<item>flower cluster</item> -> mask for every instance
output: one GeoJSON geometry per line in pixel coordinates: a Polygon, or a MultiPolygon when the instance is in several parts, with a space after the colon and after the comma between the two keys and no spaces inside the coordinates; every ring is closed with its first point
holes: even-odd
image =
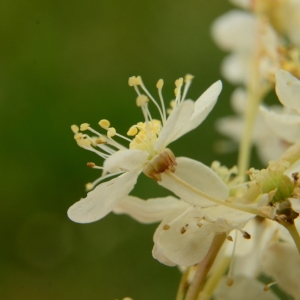
{"type": "Polygon", "coordinates": [[[215,105],[222,88],[221,81],[214,82],[195,102],[186,98],[193,76],[188,75],[175,81],[175,98],[170,103],[170,109],[165,106],[162,91],[164,83],[161,78],[157,83],[158,101],[150,94],[140,76],[129,78],[129,85],[137,92],[136,105],[142,109],[143,121],[130,126],[126,136],[121,134],[105,119],[99,121],[101,133],[86,123],[71,126],[75,140],[79,146],[96,154],[104,160],[101,167],[90,161],[88,167],[101,170],[101,176],[93,182],[86,185],[89,194],[69,208],[68,215],[71,220],[80,223],[89,223],[99,220],[111,212],[128,215],[144,224],[159,222],[153,238],[154,244],[152,254],[155,259],[168,266],[178,266],[183,273],[177,296],[177,300],[231,299],[252,299],[275,300],[280,298],[272,290],[272,285],[277,284],[281,291],[299,300],[300,290],[298,280],[300,273],[300,238],[298,232],[300,228],[300,144],[300,32],[300,0],[231,0],[245,10],[234,10],[218,18],[213,25],[212,32],[214,38],[221,48],[232,52],[222,64],[222,73],[230,82],[241,85],[233,93],[231,103],[237,115],[220,119],[217,123],[218,130],[240,144],[237,167],[228,168],[215,161],[209,166],[188,157],[177,157],[169,147],[170,144],[202,123],[215,105]],[[132,195],[137,179],[142,173],[170,192],[170,196],[147,199],[141,199],[132,195]],[[250,166],[251,143],[255,143],[265,168],[259,169],[250,166]],[[281,104],[270,108],[262,102],[272,89],[276,93],[281,104]],[[151,105],[157,109],[160,120],[152,118],[151,105]],[[272,279],[266,284],[261,281],[262,274],[272,279]]]}

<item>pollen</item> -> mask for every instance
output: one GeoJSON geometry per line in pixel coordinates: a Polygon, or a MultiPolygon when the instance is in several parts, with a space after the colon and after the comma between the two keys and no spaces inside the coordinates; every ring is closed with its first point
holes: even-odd
{"type": "Polygon", "coordinates": [[[87,148],[85,147],[90,147],[92,142],[88,139],[80,138],[82,139],[76,139],[77,143],[80,147],[87,148]]]}
{"type": "Polygon", "coordinates": [[[187,74],[185,77],[185,83],[192,81],[194,77],[193,75],[187,74]]]}
{"type": "Polygon", "coordinates": [[[103,119],[101,120],[100,120],[98,124],[104,129],[108,129],[110,125],[110,122],[108,120],[104,119],[103,119]]]}
{"type": "Polygon", "coordinates": [[[128,130],[127,135],[130,136],[135,136],[138,132],[138,128],[137,130],[136,126],[133,126],[128,130]]]}
{"type": "Polygon", "coordinates": [[[94,185],[91,183],[87,183],[85,186],[86,190],[88,191],[92,190],[94,185]]]}
{"type": "Polygon", "coordinates": [[[79,127],[77,125],[73,125],[72,124],[71,129],[73,132],[75,134],[79,132],[79,127]]]}
{"type": "Polygon", "coordinates": [[[83,131],[87,130],[89,128],[90,124],[86,123],[84,123],[80,125],[80,130],[83,131]]]}
{"type": "Polygon", "coordinates": [[[170,229],[170,225],[166,224],[163,226],[163,230],[169,230],[170,229]]]}
{"type": "Polygon", "coordinates": [[[150,101],[149,100],[147,96],[143,95],[139,95],[136,100],[136,104],[139,108],[140,107],[146,103],[150,101]]]}
{"type": "Polygon", "coordinates": [[[95,163],[91,162],[88,162],[87,165],[88,167],[93,168],[95,167],[95,163]]]}
{"type": "Polygon", "coordinates": [[[133,76],[129,78],[128,82],[129,86],[134,86],[141,85],[142,81],[140,76],[133,76]]]}
{"type": "Polygon", "coordinates": [[[156,85],[157,89],[162,89],[164,84],[164,83],[163,79],[159,79],[156,85]]]}
{"type": "Polygon", "coordinates": [[[113,127],[109,127],[111,128],[108,128],[107,136],[110,138],[116,135],[116,129],[113,127]]]}

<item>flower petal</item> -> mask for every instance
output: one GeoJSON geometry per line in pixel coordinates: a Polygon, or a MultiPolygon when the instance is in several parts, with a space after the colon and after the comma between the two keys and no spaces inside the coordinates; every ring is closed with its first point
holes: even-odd
{"type": "MultiPolygon", "coordinates": [[[[189,184],[207,194],[220,200],[225,200],[229,197],[229,192],[228,188],[225,184],[215,172],[211,169],[205,165],[195,160],[190,159],[185,157],[176,158],[177,165],[176,168],[175,175],[189,184]]],[[[183,200],[193,205],[204,207],[215,206],[216,204],[196,194],[187,188],[180,185],[168,176],[162,172],[162,181],[158,182],[162,186],[171,191],[183,200]]]]}
{"type": "Polygon", "coordinates": [[[299,80],[288,72],[284,70],[281,69],[277,71],[276,76],[276,92],[278,97],[280,101],[284,106],[298,110],[300,113],[300,80],[299,80]]]}
{"type": "Polygon", "coordinates": [[[262,106],[260,108],[261,113],[262,113],[267,124],[274,133],[278,136],[285,141],[292,143],[299,142],[300,140],[300,115],[281,114],[273,112],[262,106]]]}
{"type": "Polygon", "coordinates": [[[170,211],[178,206],[179,202],[177,198],[171,196],[159,198],[154,198],[146,200],[143,200],[136,197],[131,196],[127,196],[119,203],[117,207],[114,208],[114,213],[120,214],[125,213],[138,221],[142,223],[151,223],[161,221],[165,216],[165,215],[170,213],[170,211]]]}
{"type": "Polygon", "coordinates": [[[194,102],[190,100],[185,100],[187,101],[182,102],[179,106],[174,108],[163,127],[155,146],[155,150],[159,150],[164,148],[169,144],[175,140],[178,133],[184,126],[189,120],[194,110],[194,102]]]}
{"type": "Polygon", "coordinates": [[[255,35],[255,20],[253,14],[239,10],[232,10],[217,18],[214,22],[212,28],[212,36],[216,43],[224,50],[232,50],[236,51],[240,50],[249,52],[254,47],[255,35]]]}
{"type": "Polygon", "coordinates": [[[173,111],[169,117],[161,132],[158,140],[155,147],[155,151],[165,147],[172,142],[176,140],[183,135],[188,132],[194,129],[201,124],[210,112],[214,106],[222,89],[222,84],[220,80],[213,84],[194,102],[190,100],[186,100],[177,107],[173,111]]]}
{"type": "Polygon", "coordinates": [[[288,293],[292,295],[295,299],[299,299],[300,291],[299,279],[300,277],[300,258],[295,246],[291,243],[275,242],[271,242],[266,248],[263,255],[262,260],[262,266],[267,275],[271,276],[277,281],[279,286],[288,293]]]}
{"type": "Polygon", "coordinates": [[[134,149],[127,149],[125,150],[120,150],[111,155],[109,158],[104,161],[104,169],[110,173],[114,173],[122,171],[130,171],[142,166],[145,162],[146,161],[149,154],[145,151],[138,150],[134,149]]]}
{"type": "Polygon", "coordinates": [[[228,278],[223,278],[220,282],[214,294],[214,299],[219,300],[241,300],[239,299],[248,300],[258,299],[261,300],[281,300],[270,290],[266,292],[264,289],[265,285],[261,282],[255,279],[245,277],[241,276],[234,277],[234,283],[232,286],[228,286],[227,282],[228,278]]]}
{"type": "MultiPolygon", "coordinates": [[[[204,215],[200,207],[197,209],[191,206],[187,211],[182,211],[182,214],[167,224],[169,226],[167,230],[160,230],[157,234],[156,240],[161,248],[163,253],[166,258],[175,263],[182,266],[191,266],[201,261],[207,253],[214,237],[214,231],[215,227],[212,223],[207,223],[203,225],[200,222],[204,215]]],[[[164,224],[165,220],[161,223],[164,224]]]]}
{"type": "Polygon", "coordinates": [[[125,197],[126,197],[133,188],[137,180],[138,176],[141,171],[142,170],[138,169],[123,174],[118,177],[106,182],[100,184],[92,191],[88,193],[86,198],[81,200],[77,202],[69,208],[68,213],[68,217],[75,222],[80,223],[88,223],[96,221],[102,218],[112,211],[115,206],[125,197]]]}

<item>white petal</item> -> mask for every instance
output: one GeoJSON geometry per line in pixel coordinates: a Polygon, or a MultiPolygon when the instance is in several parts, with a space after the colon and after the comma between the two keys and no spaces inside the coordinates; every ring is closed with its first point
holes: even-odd
{"type": "Polygon", "coordinates": [[[181,131],[177,134],[176,139],[199,126],[205,119],[209,113],[210,113],[214,106],[222,89],[222,82],[219,80],[213,84],[195,101],[194,110],[193,114],[192,114],[190,119],[184,126],[181,131]]]}
{"type": "Polygon", "coordinates": [[[213,24],[212,29],[212,35],[216,43],[224,50],[235,50],[250,51],[253,49],[255,38],[255,20],[252,14],[238,10],[231,10],[215,20],[213,24]]]}
{"type": "Polygon", "coordinates": [[[238,53],[234,53],[224,57],[226,58],[222,61],[221,68],[221,72],[224,77],[233,84],[244,84],[247,82],[249,75],[246,70],[248,70],[249,65],[250,61],[249,57],[243,53],[244,54],[238,53]]]}
{"type": "Polygon", "coordinates": [[[207,219],[208,217],[211,222],[214,222],[220,226],[221,227],[223,227],[223,232],[228,232],[234,229],[242,229],[246,224],[249,220],[255,217],[255,215],[230,208],[224,206],[220,206],[209,208],[204,209],[204,213],[207,219]]]}
{"type": "Polygon", "coordinates": [[[265,285],[257,280],[250,278],[239,276],[234,278],[234,283],[231,287],[227,285],[227,278],[223,278],[220,282],[214,294],[214,299],[217,300],[252,300],[256,299],[263,300],[280,300],[271,290],[267,291],[267,292],[263,290],[265,285]]]}
{"type": "Polygon", "coordinates": [[[262,262],[262,266],[267,275],[271,276],[277,281],[279,286],[288,293],[292,295],[295,299],[299,299],[300,291],[299,279],[300,277],[300,257],[298,252],[294,244],[285,243],[281,242],[271,242],[267,247],[264,252],[262,262]]]}
{"type": "Polygon", "coordinates": [[[196,209],[192,207],[187,212],[183,212],[181,216],[178,217],[168,224],[171,227],[167,230],[161,230],[158,235],[157,239],[165,257],[179,265],[186,266],[191,266],[201,261],[207,253],[214,237],[214,232],[215,226],[211,224],[199,224],[204,215],[203,215],[200,208],[196,209]]]}
{"type": "Polygon", "coordinates": [[[179,206],[179,200],[174,197],[168,196],[168,197],[148,199],[149,200],[143,200],[136,197],[131,196],[127,196],[119,203],[117,207],[115,207],[113,211],[118,214],[125,213],[129,215],[133,218],[142,223],[151,223],[161,221],[166,215],[170,213],[170,209],[171,210],[179,206]]]}
{"type": "Polygon", "coordinates": [[[137,180],[138,176],[141,171],[140,169],[131,171],[121,175],[118,177],[106,182],[100,184],[92,191],[88,193],[86,198],[81,200],[77,202],[69,208],[68,213],[68,217],[75,222],[80,223],[90,223],[99,220],[112,211],[115,206],[132,190],[137,180]]]}
{"type": "Polygon", "coordinates": [[[300,199],[292,198],[288,198],[291,204],[292,208],[295,212],[300,213],[300,199]]]}
{"type": "Polygon", "coordinates": [[[162,248],[159,247],[159,244],[156,243],[153,248],[152,253],[153,258],[157,260],[161,263],[168,266],[176,266],[176,263],[173,262],[166,257],[163,253],[162,248]]]}
{"type": "Polygon", "coordinates": [[[177,139],[177,135],[188,121],[193,113],[194,109],[194,102],[190,100],[185,100],[185,101],[181,103],[178,107],[174,108],[172,112],[168,118],[159,135],[159,137],[157,141],[155,146],[155,150],[159,150],[164,148],[169,144],[175,140],[177,139]]]}
{"type": "MultiPolygon", "coordinates": [[[[195,160],[190,159],[185,157],[176,158],[177,164],[175,174],[178,177],[194,187],[211,196],[220,200],[225,200],[229,197],[229,192],[228,188],[225,184],[215,172],[205,165],[195,160]]],[[[194,193],[188,189],[180,185],[172,179],[166,175],[162,173],[162,181],[158,183],[171,191],[183,200],[193,205],[204,207],[214,206],[216,204],[194,193]]]]}
{"type": "Polygon", "coordinates": [[[265,108],[265,107],[261,106],[260,109],[261,113],[262,113],[267,124],[274,133],[278,136],[285,141],[292,143],[299,142],[300,140],[300,116],[296,115],[283,114],[276,113],[265,108]]]}
{"type": "Polygon", "coordinates": [[[300,80],[299,80],[288,72],[281,69],[277,71],[276,76],[276,92],[279,99],[281,103],[285,106],[289,108],[292,108],[297,110],[300,111],[300,80]]]}
{"type": "Polygon", "coordinates": [[[146,161],[149,154],[145,151],[138,150],[134,149],[128,149],[126,150],[119,150],[104,161],[104,169],[110,173],[114,173],[122,171],[130,171],[142,166],[145,162],[146,161]]]}
{"type": "Polygon", "coordinates": [[[165,148],[169,144],[177,139],[186,133],[194,129],[200,125],[211,111],[215,104],[222,89],[222,84],[220,80],[210,86],[195,102],[195,103],[190,100],[186,100],[176,108],[174,110],[169,117],[161,132],[158,140],[155,147],[155,150],[160,150],[158,149],[165,148]]]}

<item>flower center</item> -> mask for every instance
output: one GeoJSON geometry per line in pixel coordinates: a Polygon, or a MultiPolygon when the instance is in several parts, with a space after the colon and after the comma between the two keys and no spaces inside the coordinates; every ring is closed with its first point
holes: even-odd
{"type": "Polygon", "coordinates": [[[140,122],[135,125],[131,127],[127,133],[127,135],[131,136],[135,136],[132,140],[129,146],[130,149],[136,149],[145,151],[149,152],[150,156],[149,159],[153,158],[157,153],[154,150],[155,143],[156,143],[160,132],[162,127],[161,122],[161,121],[153,119],[153,120],[146,122],[140,122]]]}

